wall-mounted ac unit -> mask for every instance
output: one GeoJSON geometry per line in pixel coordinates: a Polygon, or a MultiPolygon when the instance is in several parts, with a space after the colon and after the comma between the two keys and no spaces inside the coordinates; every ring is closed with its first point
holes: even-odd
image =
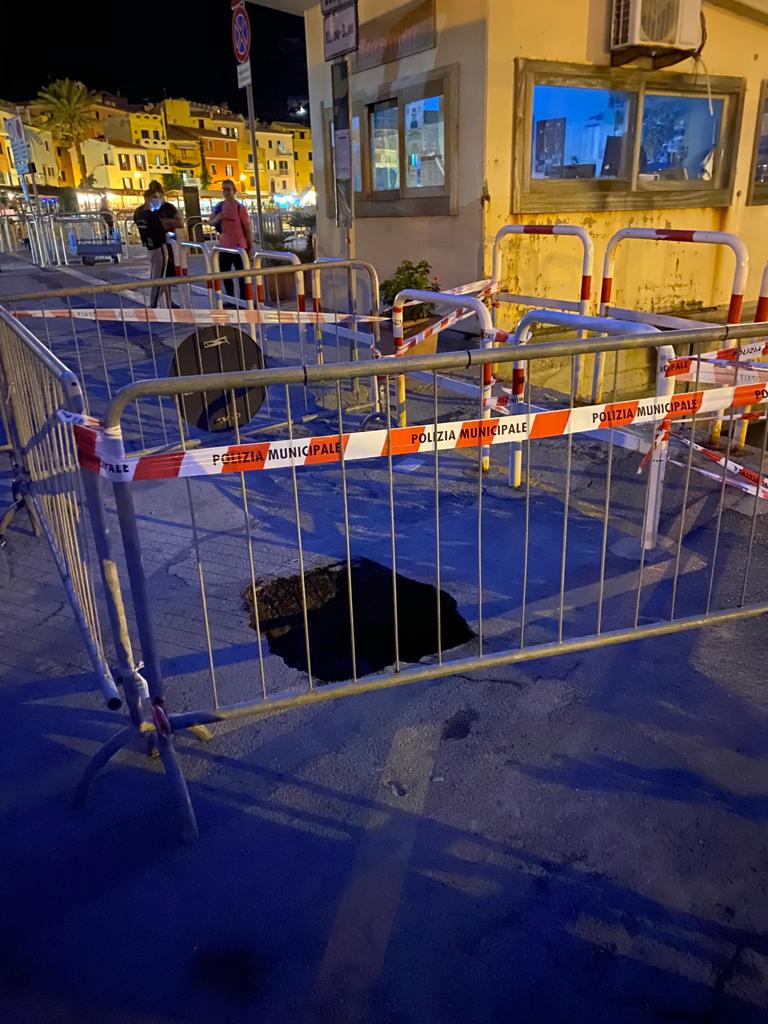
{"type": "Polygon", "coordinates": [[[701,41],[701,0],[613,0],[613,9],[611,31],[611,64],[623,64],[642,56],[650,56],[654,61],[654,66],[662,66],[680,59],[697,50],[701,41]]]}

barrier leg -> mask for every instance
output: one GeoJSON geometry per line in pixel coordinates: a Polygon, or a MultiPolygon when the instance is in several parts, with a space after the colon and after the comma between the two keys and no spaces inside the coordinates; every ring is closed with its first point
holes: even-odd
{"type": "MultiPolygon", "coordinates": [[[[491,416],[491,411],[489,404],[491,397],[493,375],[491,363],[483,365],[482,378],[482,406],[483,404],[482,416],[483,420],[490,420],[491,416]]],[[[481,464],[483,472],[488,472],[490,468],[490,444],[485,444],[482,450],[482,459],[481,464]]],[[[495,336],[495,331],[485,333],[483,341],[483,348],[487,350],[494,348],[495,336]]]]}
{"type": "MultiPolygon", "coordinates": [[[[646,551],[653,550],[657,544],[664,483],[668,453],[670,422],[666,420],[657,425],[653,442],[653,447],[648,479],[648,492],[642,530],[642,548],[646,551]]],[[[667,361],[674,356],[674,350],[669,346],[659,349],[657,368],[657,394],[669,397],[674,396],[675,385],[674,378],[666,378],[664,371],[667,361]]]]}
{"type": "Polygon", "coordinates": [[[181,818],[183,839],[189,842],[197,838],[198,831],[188,789],[175,752],[171,727],[162,728],[162,723],[167,721],[164,709],[164,688],[148,597],[139,536],[130,484],[114,483],[113,488],[133,600],[138,632],[146,668],[148,688],[156,726],[156,740],[160,756],[181,818]]]}
{"type": "Polygon", "coordinates": [[[72,800],[75,807],[80,809],[84,807],[92,784],[97,774],[118,752],[129,744],[135,735],[135,731],[132,726],[126,726],[115,734],[101,746],[89,761],[79,780],[74,792],[72,800]]]}

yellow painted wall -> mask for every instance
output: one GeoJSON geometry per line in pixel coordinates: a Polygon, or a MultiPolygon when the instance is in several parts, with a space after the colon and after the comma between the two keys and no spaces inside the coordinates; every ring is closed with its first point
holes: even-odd
{"type": "MultiPolygon", "coordinates": [[[[755,299],[762,268],[768,258],[768,207],[745,206],[761,78],[768,77],[768,27],[705,3],[708,38],[704,56],[710,74],[745,77],[747,86],[739,145],[734,200],[731,208],[601,212],[510,216],[511,201],[514,64],[515,57],[588,63],[608,64],[606,46],[610,0],[549,0],[545,19],[536,4],[511,4],[506,0],[490,0],[492,29],[489,34],[488,85],[485,115],[488,123],[486,172],[491,199],[485,223],[486,266],[490,268],[490,248],[495,231],[506,222],[570,222],[589,228],[595,242],[596,275],[599,279],[606,238],[625,225],[730,231],[741,235],[751,251],[751,269],[746,296],[755,299]]],[[[734,263],[728,251],[706,246],[630,241],[619,246],[614,294],[617,304],[655,310],[728,302],[734,263]]],[[[526,293],[573,295],[580,274],[577,249],[571,240],[527,237],[509,242],[511,286],[526,293]]],[[[669,69],[669,73],[692,72],[692,60],[669,69]]]]}
{"type": "MultiPolygon", "coordinates": [[[[709,74],[744,77],[746,88],[733,203],[730,209],[714,208],[548,214],[511,214],[515,57],[608,66],[607,42],[611,0],[549,0],[544,4],[489,0],[468,4],[455,0],[436,0],[438,40],[436,49],[351,76],[354,100],[390,82],[394,94],[401,79],[452,64],[459,65],[459,216],[431,218],[359,218],[356,223],[358,255],[374,260],[383,277],[402,259],[429,259],[444,286],[468,281],[490,269],[490,247],[497,228],[509,222],[572,222],[589,228],[597,250],[595,276],[599,278],[605,242],[617,228],[628,225],[733,231],[743,237],[752,255],[746,299],[755,298],[762,269],[768,257],[768,206],[745,206],[761,80],[768,77],[768,26],[705,2],[708,37],[704,55],[709,74]],[[491,199],[481,214],[484,181],[491,199]]],[[[726,303],[734,266],[729,251],[708,247],[667,243],[627,242],[618,251],[615,299],[622,304],[652,310],[726,303]]],[[[511,284],[522,292],[575,296],[580,268],[577,247],[568,240],[526,238],[510,242],[511,284]]],[[[331,99],[330,72],[322,57],[322,19],[317,5],[305,17],[314,143],[320,253],[335,256],[343,251],[341,234],[327,218],[323,118],[331,99]]],[[[360,22],[392,8],[386,0],[359,0],[360,22]]],[[[690,59],[668,70],[670,74],[692,72],[690,59]]]]}
{"type": "Polygon", "coordinates": [[[289,133],[293,139],[295,186],[296,191],[301,192],[314,185],[313,178],[314,171],[313,162],[313,145],[311,129],[306,125],[302,125],[285,122],[276,122],[274,126],[289,133]]]}

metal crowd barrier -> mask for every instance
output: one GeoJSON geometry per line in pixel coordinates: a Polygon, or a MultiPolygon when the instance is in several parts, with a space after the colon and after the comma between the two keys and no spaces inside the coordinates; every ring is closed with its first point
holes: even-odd
{"type": "MultiPolygon", "coordinates": [[[[749,265],[749,254],[745,244],[737,235],[726,232],[652,228],[628,227],[616,231],[607,242],[604,258],[600,297],[600,315],[617,317],[654,325],[663,328],[690,326],[694,321],[633,310],[611,305],[617,247],[621,242],[629,239],[672,242],[676,243],[723,246],[732,250],[735,260],[734,273],[726,323],[733,324],[740,322],[749,265]]],[[[604,360],[599,358],[595,363],[592,401],[599,401],[602,393],[604,360]]],[[[717,418],[712,425],[710,439],[713,443],[719,440],[722,422],[717,418]]],[[[739,440],[738,448],[743,446],[746,433],[739,440]]]]}
{"type": "MultiPolygon", "coordinates": [[[[342,260],[328,263],[259,268],[216,274],[206,268],[206,273],[165,279],[32,292],[0,300],[78,375],[89,414],[100,416],[114,392],[126,383],[178,373],[174,357],[182,346],[195,348],[202,367],[211,343],[210,332],[216,326],[227,326],[236,334],[250,335],[260,346],[266,365],[311,363],[323,359],[340,362],[353,344],[367,358],[378,331],[378,277],[371,263],[342,260]],[[212,308],[207,296],[221,294],[223,280],[251,282],[255,294],[265,281],[298,280],[301,295],[305,272],[317,279],[339,270],[365,282],[365,291],[372,296],[373,306],[360,311],[354,299],[351,310],[302,309],[302,302],[276,300],[274,305],[256,300],[251,309],[240,299],[227,297],[230,308],[212,308]],[[161,285],[182,309],[154,309],[150,304],[152,289],[161,285]],[[200,307],[190,306],[190,300],[199,302],[200,307]]],[[[130,445],[138,450],[182,443],[174,409],[159,401],[151,412],[137,407],[131,423],[130,445]]],[[[256,431],[285,423],[285,402],[270,395],[248,429],[256,431]]],[[[323,418],[325,395],[304,390],[303,401],[305,417],[323,418]]],[[[375,408],[376,398],[373,387],[369,396],[354,393],[367,412],[375,408]]],[[[196,243],[179,243],[182,253],[196,243]]],[[[232,354],[234,343],[220,348],[232,354]]],[[[183,427],[189,440],[188,426],[185,420],[183,427]]]]}
{"type": "MultiPolygon", "coordinates": [[[[638,475],[636,456],[624,462],[612,440],[613,430],[631,422],[662,430],[673,419],[686,420],[693,443],[698,414],[768,402],[766,384],[697,390],[583,407],[534,412],[527,393],[525,413],[490,419],[485,399],[454,420],[455,399],[441,408],[437,375],[457,368],[470,369],[482,397],[490,364],[563,358],[640,349],[660,351],[672,338],[658,333],[412,357],[413,370],[433,375],[432,393],[422,401],[417,425],[391,426],[389,387],[384,387],[386,427],[369,431],[343,407],[342,384],[371,371],[360,363],[309,366],[138,382],[121,389],[110,402],[100,427],[81,426],[80,442],[87,471],[110,481],[118,513],[152,707],[166,710],[154,720],[170,745],[179,730],[242,715],[266,713],[409,683],[441,678],[749,618],[768,612],[768,586],[752,564],[760,486],[755,491],[748,540],[724,533],[725,470],[713,491],[719,506],[693,550],[685,546],[688,503],[697,485],[690,458],[678,468],[677,486],[662,493],[653,470],[638,475]],[[286,396],[286,428],[275,441],[249,443],[237,432],[228,444],[136,457],[125,452],[120,436],[130,429],[127,409],[161,400],[175,403],[179,417],[191,395],[219,391],[234,405],[239,391],[256,385],[286,396]],[[163,490],[177,514],[176,550],[186,558],[184,605],[175,609],[203,656],[208,681],[194,692],[200,711],[168,712],[173,687],[162,671],[167,594],[155,593],[143,567],[142,548],[154,548],[159,530],[145,510],[143,487],[151,487],[150,507],[157,508],[163,490]],[[586,517],[573,502],[573,438],[598,428],[609,435],[608,460],[591,475],[594,511],[586,517]],[[326,386],[336,395],[334,429],[319,435],[297,431],[292,410],[303,388],[326,386]],[[493,475],[494,452],[515,441],[525,446],[525,493],[498,520],[493,504],[506,488],[504,474],[493,475]],[[546,530],[540,526],[543,499],[534,482],[544,465],[560,479],[557,502],[551,499],[546,530]],[[338,617],[331,623],[312,583],[317,571],[334,578],[338,617]],[[646,564],[648,528],[662,511],[665,524],[661,563],[646,564]],[[384,600],[372,632],[387,648],[371,666],[368,606],[384,600]],[[226,509],[226,538],[216,545],[200,524],[226,509]],[[377,558],[384,588],[375,594],[358,577],[370,559],[377,558]],[[616,553],[625,531],[635,539],[631,561],[616,553]],[[421,588],[415,601],[406,601],[406,575],[421,588]],[[282,596],[279,608],[265,595],[276,580],[282,596]],[[417,467],[401,478],[400,466],[415,459],[417,467]],[[241,590],[250,609],[238,612],[241,590]],[[428,650],[413,645],[427,636],[428,650]]],[[[702,347],[760,337],[766,326],[743,325],[675,331],[674,343],[702,347]]],[[[176,789],[187,837],[197,834],[190,800],[176,789]]],[[[381,360],[376,372],[391,381],[403,374],[399,360],[381,360]]],[[[661,466],[666,462],[664,437],[651,456],[661,466]]]]}
{"type": "MultiPolygon", "coordinates": [[[[83,799],[96,772],[125,744],[152,741],[159,749],[190,840],[198,830],[173,742],[178,733],[237,715],[262,714],[349,695],[734,621],[768,612],[768,585],[752,564],[759,504],[768,497],[768,479],[761,474],[768,441],[768,420],[764,420],[758,470],[745,471],[731,459],[731,438],[744,410],[768,405],[768,377],[744,363],[723,367],[722,351],[764,352],[768,325],[724,325],[600,338],[510,345],[479,297],[403,291],[394,302],[395,358],[363,361],[301,360],[298,325],[370,327],[369,316],[266,308],[150,309],[147,289],[163,281],[18,295],[0,320],[0,360],[19,461],[30,477],[29,492],[54,550],[106,698],[114,707],[124,694],[130,720],[90,762],[78,792],[83,799]],[[565,407],[540,410],[532,402],[530,373],[525,372],[523,401],[492,379],[491,367],[561,357],[575,374],[579,358],[613,353],[612,394],[607,402],[577,407],[573,388],[565,407]],[[480,318],[483,349],[402,359],[402,307],[406,301],[439,301],[480,318]],[[197,354],[239,344],[227,328],[247,333],[290,325],[282,358],[269,368],[174,375],[166,364],[188,340],[197,354]],[[657,394],[618,401],[618,353],[645,349],[659,364],[657,394]],[[107,485],[114,501],[146,680],[136,670],[122,604],[122,560],[110,552],[105,495],[107,485]],[[607,458],[590,469],[590,501],[578,500],[573,441],[599,433],[606,439],[607,458]],[[381,387],[382,418],[375,424],[350,399],[347,388],[370,379],[374,365],[381,387]],[[748,530],[726,531],[729,485],[736,478],[751,499],[748,530]],[[705,454],[696,431],[721,409],[729,410],[725,452],[705,454]],[[522,448],[522,492],[511,495],[499,451],[522,448]],[[409,397],[409,423],[397,424],[405,373],[426,375],[431,387],[409,397]],[[222,410],[228,427],[214,436],[189,415],[195,403],[222,410]],[[685,540],[699,498],[715,505],[692,547],[685,540]],[[102,603],[108,614],[118,668],[112,673],[98,622],[102,603]],[[618,435],[630,426],[648,430],[645,450],[623,450],[618,435]],[[440,380],[456,370],[467,375],[464,399],[442,394],[440,380]],[[182,712],[169,667],[180,662],[189,672],[182,712]],[[147,573],[144,565],[160,551],[175,566],[173,575],[147,573]],[[96,594],[88,551],[90,535],[104,591],[96,594]],[[35,325],[48,344],[33,337],[24,325],[35,325]],[[75,447],[84,473],[76,474],[75,447]]],[[[294,265],[215,275],[218,281],[297,275],[294,265]]],[[[361,273],[378,299],[375,270],[357,260],[306,268],[361,273]]],[[[614,323],[575,316],[583,330],[615,330],[614,323]]],[[[207,281],[205,274],[167,283],[172,289],[207,281]]],[[[524,340],[533,315],[518,328],[524,340]]]]}
{"type": "Polygon", "coordinates": [[[85,485],[93,490],[94,484],[81,476],[72,427],[58,414],[81,414],[85,408],[82,393],[77,377],[24,327],[0,307],[0,402],[3,408],[3,421],[9,434],[16,489],[27,501],[18,505],[29,510],[36,532],[42,531],[49,544],[100,685],[109,706],[117,709],[122,702],[108,663],[94,588],[94,564],[91,539],[82,515],[85,485]]]}

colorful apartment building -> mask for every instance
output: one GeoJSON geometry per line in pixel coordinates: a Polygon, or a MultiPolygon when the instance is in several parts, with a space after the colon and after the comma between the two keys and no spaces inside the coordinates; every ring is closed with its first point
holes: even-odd
{"type": "Polygon", "coordinates": [[[169,157],[173,172],[179,175],[186,184],[199,184],[202,176],[203,162],[200,131],[192,128],[169,124],[167,128],[168,137],[169,157]]]}
{"type": "MultiPolygon", "coordinates": [[[[133,192],[139,195],[147,188],[150,180],[157,177],[156,166],[150,162],[150,155],[143,146],[128,140],[86,139],[81,146],[89,174],[93,177],[93,188],[119,192],[133,192]]],[[[78,161],[73,149],[70,155],[76,167],[78,161]]]]}
{"type": "Polygon", "coordinates": [[[293,160],[295,180],[295,190],[301,193],[314,186],[313,146],[311,129],[306,125],[295,122],[274,122],[272,127],[290,134],[293,140],[293,160]]]}
{"type": "Polygon", "coordinates": [[[230,179],[237,183],[241,182],[241,169],[237,139],[225,137],[214,131],[200,131],[199,134],[203,161],[210,189],[219,189],[223,180],[230,179]]]}
{"type": "Polygon", "coordinates": [[[130,143],[146,150],[147,163],[151,168],[152,174],[157,177],[172,172],[164,113],[161,107],[127,105],[122,110],[116,109],[103,119],[104,138],[117,144],[130,143]]]}
{"type": "MultiPolygon", "coordinates": [[[[294,168],[294,157],[293,140],[290,132],[279,130],[270,125],[258,124],[255,131],[258,154],[260,188],[263,195],[273,195],[277,193],[295,192],[297,189],[294,168]]],[[[241,140],[239,149],[241,162],[243,167],[242,177],[243,189],[250,192],[255,189],[250,133],[246,132],[246,137],[241,140]]]]}

